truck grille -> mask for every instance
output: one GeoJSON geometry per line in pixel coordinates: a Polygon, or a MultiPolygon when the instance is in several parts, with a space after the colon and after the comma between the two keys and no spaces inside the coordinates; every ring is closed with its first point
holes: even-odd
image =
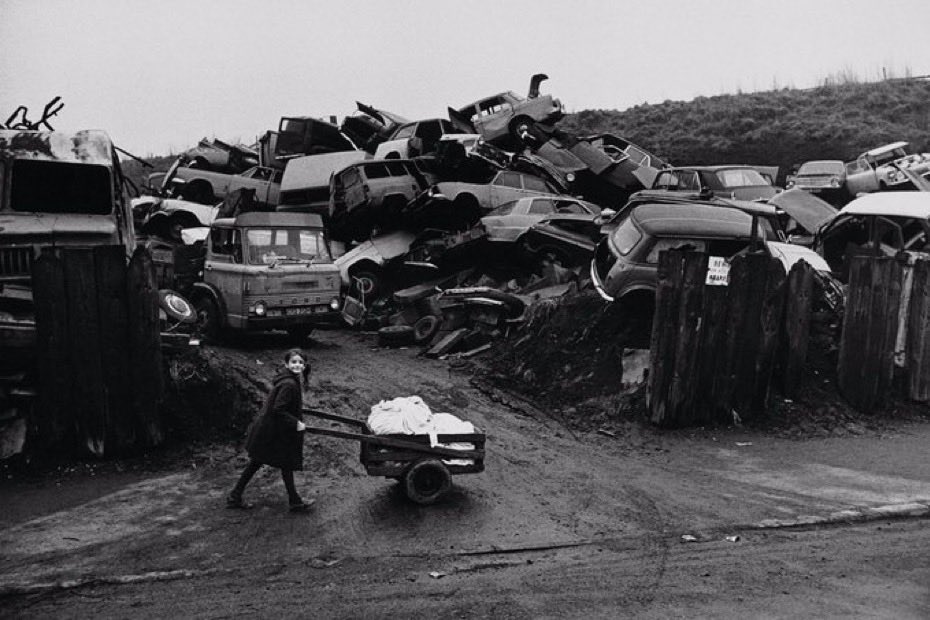
{"type": "Polygon", "coordinates": [[[31,276],[31,269],[33,257],[33,249],[30,247],[20,247],[18,248],[0,248],[0,278],[9,278],[14,277],[18,278],[31,276]]]}

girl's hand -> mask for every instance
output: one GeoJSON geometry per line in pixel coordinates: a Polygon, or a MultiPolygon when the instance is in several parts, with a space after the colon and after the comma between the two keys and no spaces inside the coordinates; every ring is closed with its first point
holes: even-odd
{"type": "Polygon", "coordinates": [[[300,432],[304,431],[306,429],[306,425],[303,422],[299,421],[297,423],[297,431],[300,432]]]}

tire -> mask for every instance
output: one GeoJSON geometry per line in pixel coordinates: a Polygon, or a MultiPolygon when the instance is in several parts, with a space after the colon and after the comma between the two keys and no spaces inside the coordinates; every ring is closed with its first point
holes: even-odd
{"type": "Polygon", "coordinates": [[[209,341],[217,341],[222,331],[222,321],[219,309],[216,303],[211,299],[205,296],[201,296],[194,300],[194,306],[197,315],[196,324],[201,337],[209,341]]]}
{"type": "Polygon", "coordinates": [[[424,459],[416,462],[408,468],[403,477],[402,482],[405,493],[410,500],[421,505],[430,505],[442,498],[451,488],[451,474],[448,469],[439,459],[424,459]]]}
{"type": "Polygon", "coordinates": [[[424,315],[413,324],[413,338],[415,343],[422,344],[429,342],[439,330],[442,323],[441,317],[434,315],[424,315]]]}
{"type": "Polygon", "coordinates": [[[397,347],[411,345],[414,341],[414,328],[408,325],[395,325],[383,327],[378,330],[378,341],[381,346],[392,347],[397,347]]]}
{"type": "Polygon", "coordinates": [[[478,222],[481,216],[481,207],[477,199],[473,195],[465,194],[455,198],[452,205],[451,225],[458,230],[466,230],[478,222]]]}
{"type": "Polygon", "coordinates": [[[213,205],[215,201],[214,193],[210,184],[204,181],[193,181],[190,185],[185,187],[181,193],[184,200],[186,200],[206,205],[213,205]]]}
{"type": "Polygon", "coordinates": [[[378,298],[378,296],[382,294],[384,286],[381,275],[377,270],[366,268],[360,268],[350,273],[352,286],[355,290],[363,295],[366,305],[370,305],[371,301],[378,298]]]}
{"type": "Polygon", "coordinates": [[[511,121],[509,124],[509,128],[511,135],[519,141],[523,141],[522,133],[531,131],[535,123],[530,117],[524,116],[519,116],[511,121]]]}
{"type": "Polygon", "coordinates": [[[296,326],[287,328],[287,332],[290,338],[296,343],[301,343],[306,340],[308,336],[312,333],[314,328],[311,326],[296,326]]]}

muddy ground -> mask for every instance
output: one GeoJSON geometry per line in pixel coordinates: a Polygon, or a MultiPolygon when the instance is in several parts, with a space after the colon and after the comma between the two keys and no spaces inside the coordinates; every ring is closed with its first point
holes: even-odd
{"type": "MultiPolygon", "coordinates": [[[[169,447],[142,457],[106,463],[73,463],[23,471],[7,468],[0,489],[1,606],[6,617],[228,617],[232,616],[540,618],[583,617],[926,617],[930,612],[930,569],[925,560],[930,543],[924,521],[883,521],[817,528],[760,530],[753,525],[767,518],[824,513],[856,506],[930,498],[930,467],[923,447],[930,438],[925,407],[893,407],[880,416],[858,414],[836,401],[779,403],[770,425],[659,431],[645,424],[641,395],[603,386],[620,384],[610,359],[623,360],[623,351],[591,332],[564,337],[587,300],[571,311],[535,324],[552,346],[535,345],[518,334],[485,357],[439,360],[422,357],[416,349],[378,349],[376,335],[339,330],[319,331],[305,344],[314,369],[307,405],[363,419],[378,400],[419,394],[434,411],[448,411],[474,423],[488,434],[487,471],[457,478],[451,496],[433,507],[412,505],[392,482],[364,474],[355,442],[317,436],[307,437],[304,471],[297,484],[316,503],[310,515],[288,515],[283,488],[274,471],[261,472],[246,494],[256,507],[248,511],[225,510],[222,500],[245,461],[240,439],[290,344],[283,335],[241,338],[231,346],[209,347],[172,359],[166,412],[173,429],[169,447]],[[508,362],[515,350],[536,346],[521,367],[508,362]],[[906,476],[898,460],[911,453],[906,476]],[[683,545],[681,535],[694,535],[696,542],[683,545]]],[[[828,393],[830,378],[817,378],[808,394],[828,393]]]]}

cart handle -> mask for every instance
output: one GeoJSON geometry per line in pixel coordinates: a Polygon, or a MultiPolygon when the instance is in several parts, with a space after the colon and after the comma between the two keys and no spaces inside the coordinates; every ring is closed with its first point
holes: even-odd
{"type": "Polygon", "coordinates": [[[414,452],[449,458],[464,459],[483,459],[485,455],[484,450],[459,450],[442,447],[433,447],[427,444],[423,444],[377,435],[353,433],[338,430],[317,428],[307,426],[303,432],[307,433],[354,440],[379,446],[408,450],[414,452]]]}
{"type": "Polygon", "coordinates": [[[303,408],[302,413],[320,418],[344,423],[349,425],[353,425],[361,428],[367,430],[367,424],[363,421],[353,418],[339,415],[316,409],[308,408],[303,408]]]}

